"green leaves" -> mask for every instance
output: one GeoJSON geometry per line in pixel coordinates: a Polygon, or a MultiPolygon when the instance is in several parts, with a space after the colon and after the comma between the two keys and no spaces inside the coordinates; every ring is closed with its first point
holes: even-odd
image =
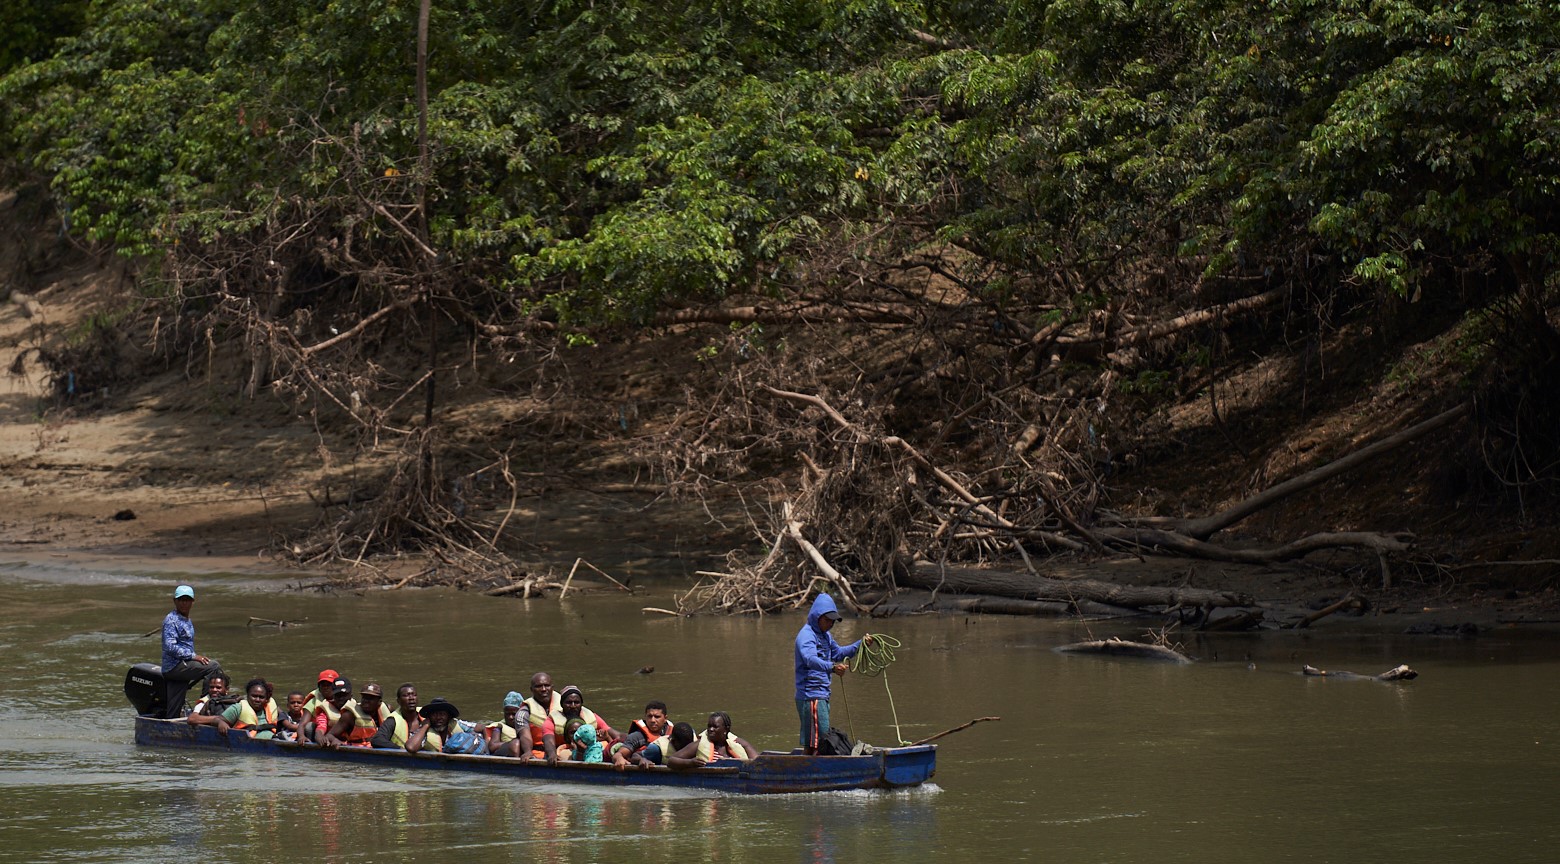
{"type": "Polygon", "coordinates": [[[67,17],[51,31],[24,7],[0,90],[9,152],[49,179],[75,230],[139,256],[166,253],[178,237],[207,243],[260,230],[286,206],[320,210],[315,229],[375,245],[405,240],[372,205],[413,209],[427,185],[429,239],[441,254],[533,304],[546,303],[578,323],[648,320],[657,310],[749,290],[785,291],[813,273],[808,261],[840,255],[891,255],[939,238],[1018,279],[1066,271],[1094,284],[1142,256],[1178,259],[1207,274],[1305,259],[1315,280],[1376,280],[1406,292],[1431,266],[1507,257],[1540,282],[1555,268],[1555,200],[1560,188],[1560,11],[1550,2],[1150,0],[908,4],[899,0],[507,3],[461,0],[434,4],[429,82],[430,176],[416,177],[415,5],[387,0],[309,0],[285,4],[232,0],[98,0],[79,33],[67,17]],[[54,51],[21,65],[15,52],[54,51]]]}

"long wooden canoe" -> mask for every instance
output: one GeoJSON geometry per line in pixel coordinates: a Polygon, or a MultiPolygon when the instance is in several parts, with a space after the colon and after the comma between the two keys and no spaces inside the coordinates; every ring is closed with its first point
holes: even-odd
{"type": "Polygon", "coordinates": [[[137,716],[135,722],[135,743],[141,746],[222,750],[253,755],[330,759],[410,769],[454,770],[498,774],[544,783],[563,782],[610,786],[685,788],[737,794],[767,794],[912,787],[928,781],[935,772],[936,745],[876,749],[869,754],[857,756],[814,756],[766,751],[748,763],[731,763],[679,771],[661,767],[619,771],[609,764],[561,763],[553,767],[537,761],[508,758],[346,747],[330,749],[314,745],[249,738],[243,731],[230,731],[225,737],[214,726],[137,716]]]}

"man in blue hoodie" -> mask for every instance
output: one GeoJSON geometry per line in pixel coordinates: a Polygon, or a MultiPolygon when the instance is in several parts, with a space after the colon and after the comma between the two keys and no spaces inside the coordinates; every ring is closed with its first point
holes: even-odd
{"type": "Polygon", "coordinates": [[[806,623],[800,629],[795,640],[795,661],[796,703],[801,725],[801,746],[808,755],[816,754],[823,736],[829,729],[830,674],[843,675],[849,667],[842,661],[854,656],[864,641],[870,641],[870,636],[842,648],[828,632],[840,618],[836,605],[828,594],[822,593],[813,601],[806,623]]]}

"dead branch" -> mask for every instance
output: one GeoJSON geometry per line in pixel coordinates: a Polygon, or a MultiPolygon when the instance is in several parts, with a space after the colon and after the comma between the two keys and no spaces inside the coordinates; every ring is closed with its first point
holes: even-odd
{"type": "Polygon", "coordinates": [[[246,626],[273,626],[279,629],[284,629],[288,627],[295,627],[307,622],[307,618],[299,619],[294,621],[282,620],[276,620],[250,616],[246,626]]]}
{"type": "Polygon", "coordinates": [[[800,523],[791,521],[786,524],[787,534],[803,551],[825,577],[838,588],[842,595],[842,599],[851,611],[859,613],[861,609],[847,580],[827,561],[819,550],[802,536],[800,523]]]}
{"type": "Polygon", "coordinates": [[[622,591],[628,593],[633,593],[631,588],[613,577],[609,574],[582,558],[581,557],[580,562],[590,569],[607,579],[615,585],[622,591]]]}
{"type": "Polygon", "coordinates": [[[1327,606],[1308,615],[1288,626],[1284,629],[1304,629],[1319,620],[1335,613],[1361,604],[1361,600],[1351,592],[1339,600],[1327,606]]]}
{"type": "Polygon", "coordinates": [[[956,727],[940,732],[906,746],[921,746],[946,736],[962,731],[982,722],[1001,721],[1001,716],[987,716],[973,719],[956,727]]]}
{"type": "Polygon", "coordinates": [[[358,324],[324,341],[299,349],[300,356],[307,357],[328,349],[339,343],[347,341],[360,334],[371,325],[387,315],[397,311],[407,309],[417,301],[417,296],[408,297],[384,307],[362,319],[358,324]]]}
{"type": "Polygon", "coordinates": [[[557,582],[535,577],[529,577],[521,581],[483,591],[483,596],[506,596],[522,592],[528,598],[532,592],[539,593],[545,590],[560,589],[565,586],[557,582]]]}

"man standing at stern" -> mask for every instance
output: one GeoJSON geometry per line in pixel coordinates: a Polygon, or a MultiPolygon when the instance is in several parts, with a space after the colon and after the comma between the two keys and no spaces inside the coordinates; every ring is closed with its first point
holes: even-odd
{"type": "Polygon", "coordinates": [[[194,626],[189,616],[194,600],[194,590],[188,585],[179,585],[174,592],[174,609],[165,616],[162,628],[162,672],[165,683],[165,718],[183,718],[185,711],[185,694],[193,682],[200,681],[221,670],[220,665],[206,656],[197,654],[194,647],[194,626]]]}
{"type": "Polygon", "coordinates": [[[824,735],[829,729],[830,674],[843,675],[849,668],[843,661],[855,655],[864,642],[870,644],[871,636],[845,646],[840,646],[829,633],[840,617],[835,603],[827,593],[821,593],[812,604],[806,622],[800,629],[795,640],[795,698],[801,725],[801,746],[808,755],[815,755],[824,735]]]}

